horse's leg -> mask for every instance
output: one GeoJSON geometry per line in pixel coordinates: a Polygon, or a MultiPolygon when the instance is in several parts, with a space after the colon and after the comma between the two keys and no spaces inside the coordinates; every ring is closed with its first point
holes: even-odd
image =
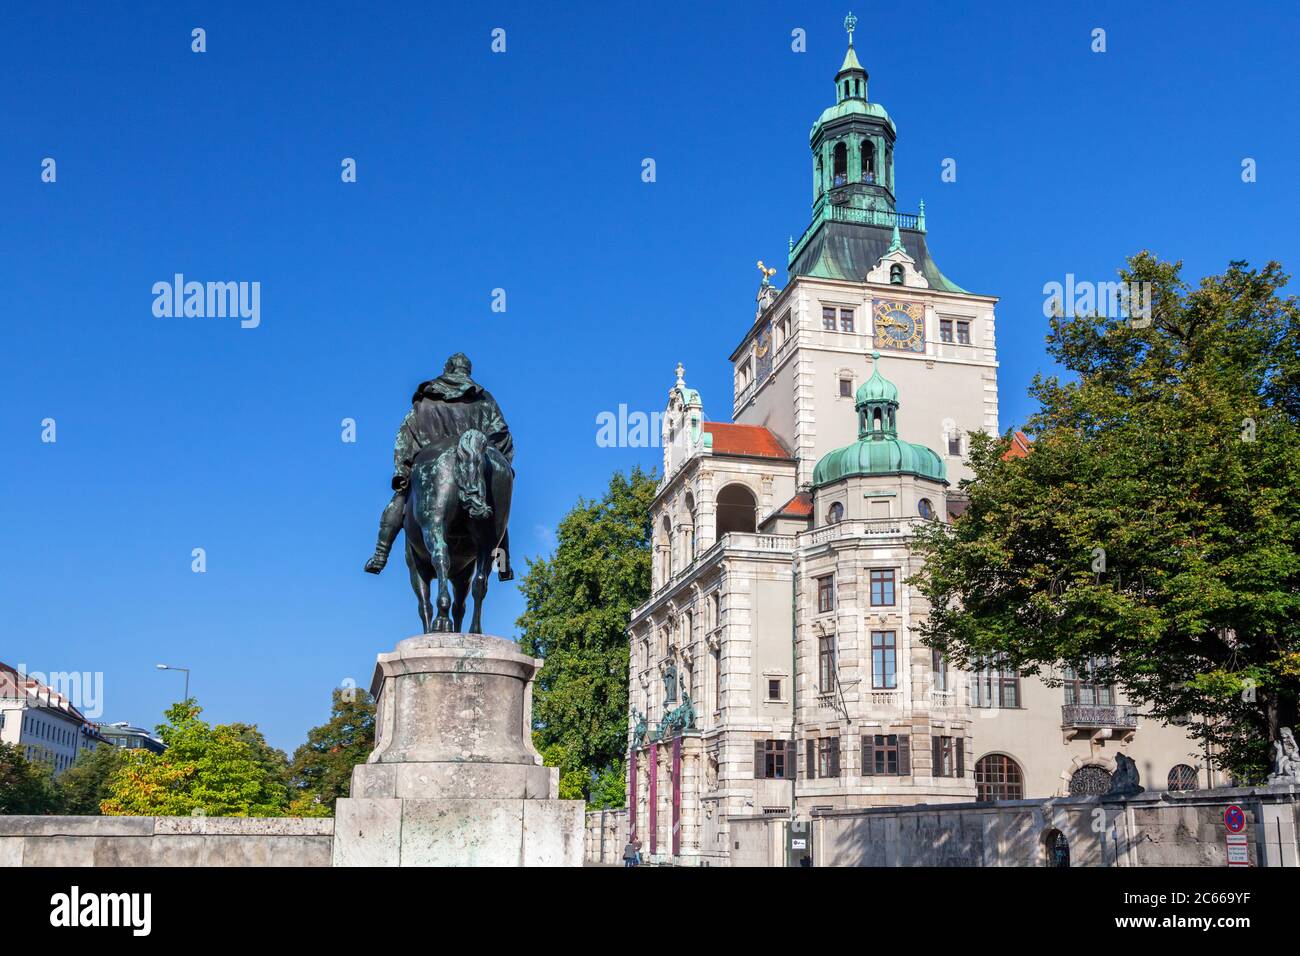
{"type": "Polygon", "coordinates": [[[424,633],[432,633],[433,613],[430,598],[429,582],[421,573],[418,560],[409,542],[406,548],[406,560],[412,587],[417,597],[419,611],[424,633]]]}
{"type": "Polygon", "coordinates": [[[455,632],[461,632],[466,608],[466,599],[470,589],[471,577],[474,569],[472,565],[467,567],[453,577],[452,585],[453,591],[453,601],[451,611],[455,632]]]}
{"type": "Polygon", "coordinates": [[[440,515],[430,526],[423,529],[424,538],[430,554],[431,562],[438,578],[437,613],[432,632],[452,632],[454,629],[449,613],[452,603],[449,589],[450,563],[444,523],[440,515]]]}
{"type": "MultiPolygon", "coordinates": [[[[488,535],[485,530],[483,541],[478,544],[478,555],[473,567],[473,579],[471,585],[474,602],[473,614],[469,634],[482,634],[481,616],[483,601],[487,593],[489,575],[495,563],[495,550],[493,541],[487,540],[488,535]]],[[[489,525],[493,522],[489,519],[483,523],[489,525]]]]}

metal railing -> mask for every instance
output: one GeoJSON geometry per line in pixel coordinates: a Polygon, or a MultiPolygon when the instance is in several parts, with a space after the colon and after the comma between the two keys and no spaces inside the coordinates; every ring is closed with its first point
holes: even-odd
{"type": "Polygon", "coordinates": [[[1128,705],[1095,705],[1067,704],[1062,706],[1062,727],[1067,728],[1107,728],[1132,729],[1137,727],[1137,715],[1130,712],[1128,705]]]}

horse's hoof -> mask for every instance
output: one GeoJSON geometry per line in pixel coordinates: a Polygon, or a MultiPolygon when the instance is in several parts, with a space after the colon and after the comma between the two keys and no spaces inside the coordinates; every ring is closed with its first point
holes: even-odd
{"type": "Polygon", "coordinates": [[[450,620],[439,620],[435,622],[433,633],[454,633],[455,631],[454,626],[450,620]]]}

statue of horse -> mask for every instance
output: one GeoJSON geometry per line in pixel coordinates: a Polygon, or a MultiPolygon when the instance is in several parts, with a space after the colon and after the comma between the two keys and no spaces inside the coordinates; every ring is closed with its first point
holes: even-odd
{"type": "Polygon", "coordinates": [[[458,441],[428,446],[417,455],[411,467],[410,488],[403,519],[406,543],[406,560],[425,633],[461,632],[467,597],[472,592],[475,603],[469,633],[480,634],[482,604],[508,523],[513,484],[513,469],[506,457],[491,444],[483,432],[471,428],[460,435],[458,441]],[[437,578],[436,618],[431,594],[431,583],[437,578]]]}

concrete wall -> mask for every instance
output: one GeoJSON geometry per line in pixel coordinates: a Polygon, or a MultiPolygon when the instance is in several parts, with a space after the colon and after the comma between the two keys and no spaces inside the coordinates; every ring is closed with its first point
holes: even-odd
{"type": "Polygon", "coordinates": [[[0,816],[0,867],[31,866],[331,866],[334,820],[326,818],[105,817],[85,816],[0,816]]]}
{"type": "MultiPolygon", "coordinates": [[[[1276,788],[1230,788],[1182,793],[1150,793],[1127,799],[1094,797],[877,808],[820,813],[813,816],[814,866],[1047,866],[1049,846],[1058,831],[1068,839],[1071,866],[1227,866],[1224,813],[1228,805],[1238,804],[1245,813],[1248,855],[1252,866],[1300,867],[1297,830],[1300,825],[1300,787],[1276,788]]],[[[732,866],[780,865],[785,821],[751,817],[730,819],[732,866]]]]}

